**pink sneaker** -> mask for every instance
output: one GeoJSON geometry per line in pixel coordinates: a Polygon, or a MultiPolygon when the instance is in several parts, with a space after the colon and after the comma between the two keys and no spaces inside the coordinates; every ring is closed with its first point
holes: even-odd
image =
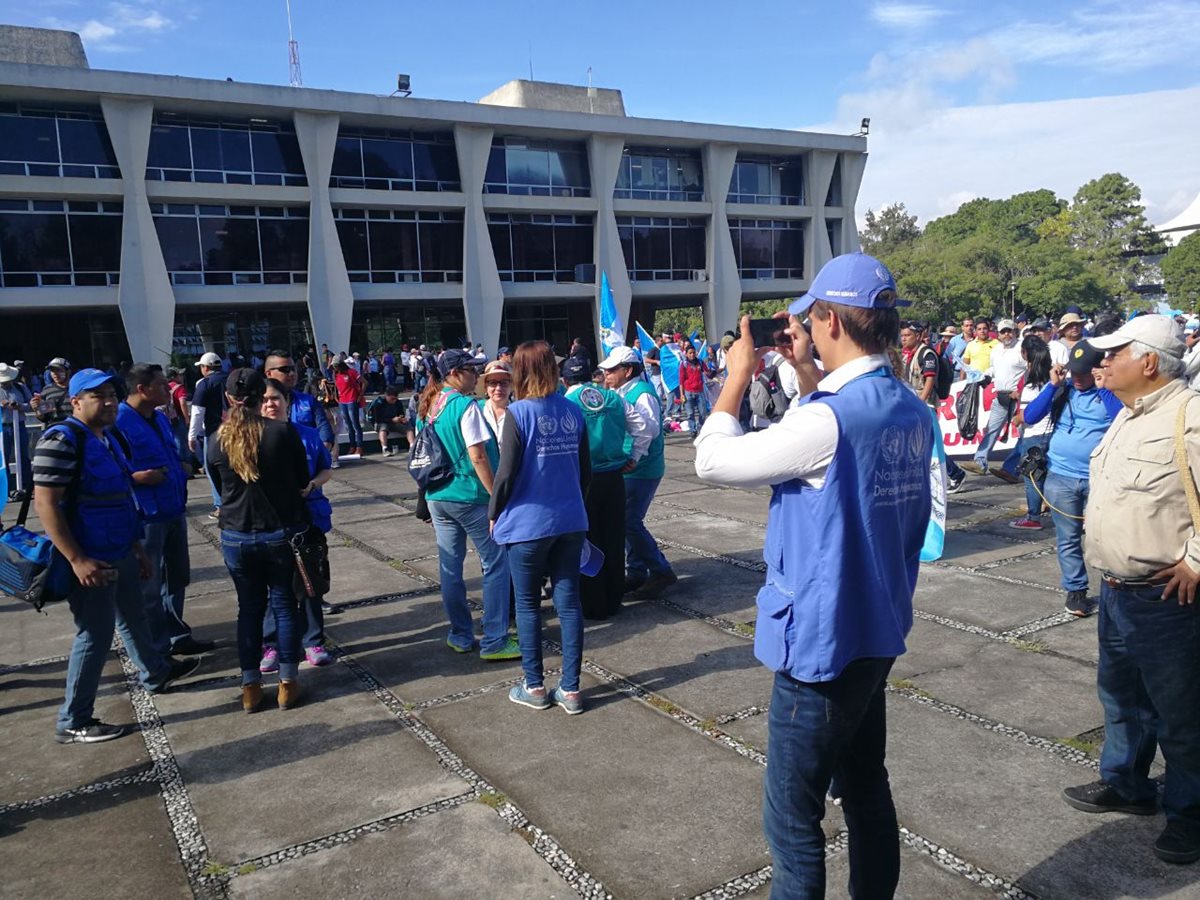
{"type": "Polygon", "coordinates": [[[1020,530],[1042,530],[1044,526],[1041,522],[1036,519],[1026,517],[1009,522],[1009,527],[1020,530]]]}
{"type": "Polygon", "coordinates": [[[268,647],[264,646],[262,658],[260,664],[259,671],[263,674],[271,674],[277,672],[279,668],[278,654],[276,648],[268,647]]]}
{"type": "Polygon", "coordinates": [[[329,665],[333,662],[332,658],[322,646],[317,645],[305,648],[305,656],[307,661],[311,666],[318,667],[329,665]]]}

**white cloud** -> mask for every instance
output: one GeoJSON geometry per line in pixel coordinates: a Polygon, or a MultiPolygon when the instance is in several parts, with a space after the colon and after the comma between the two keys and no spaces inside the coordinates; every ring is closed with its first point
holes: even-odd
{"type": "Polygon", "coordinates": [[[148,3],[131,3],[113,2],[108,4],[105,13],[82,22],[53,18],[44,19],[43,24],[47,27],[76,31],[89,49],[115,51],[129,49],[120,42],[166,31],[175,26],[175,22],[155,6],[148,3]]]}
{"type": "Polygon", "coordinates": [[[928,25],[945,15],[946,11],[927,4],[894,2],[896,3],[877,3],[872,7],[871,16],[878,23],[887,27],[902,29],[918,29],[928,25]]]}
{"type": "MultiPolygon", "coordinates": [[[[869,157],[857,206],[860,222],[867,209],[901,201],[924,222],[954,210],[960,203],[978,196],[1001,198],[1023,191],[1046,188],[1069,200],[1080,185],[1105,173],[1119,171],[1140,186],[1150,222],[1163,223],[1179,212],[1200,192],[1200,171],[1195,164],[1195,148],[1200,142],[1200,118],[1189,113],[1200,108],[1200,85],[1187,88],[1094,98],[927,109],[922,122],[893,125],[893,110],[878,107],[861,111],[872,116],[869,157]]],[[[845,121],[815,128],[845,133],[853,130],[845,121]]]]}
{"type": "Polygon", "coordinates": [[[86,22],[79,29],[79,34],[82,40],[86,42],[102,42],[116,35],[116,29],[111,26],[93,19],[86,22]]]}

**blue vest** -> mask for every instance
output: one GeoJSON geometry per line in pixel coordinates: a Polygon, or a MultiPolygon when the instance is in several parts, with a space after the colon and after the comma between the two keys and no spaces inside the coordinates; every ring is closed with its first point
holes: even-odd
{"type": "Polygon", "coordinates": [[[290,393],[289,404],[289,419],[293,424],[304,425],[314,429],[318,427],[318,421],[316,413],[316,401],[312,395],[298,390],[294,390],[290,393]]]}
{"type": "Polygon", "coordinates": [[[557,394],[542,398],[517,401],[507,409],[524,450],[508,503],[497,518],[492,537],[498,544],[509,544],[569,533],[587,531],[588,519],[580,486],[579,443],[587,439],[584,417],[576,404],[557,394]]]}
{"type": "Polygon", "coordinates": [[[839,425],[839,442],[820,490],[796,478],[773,487],[764,546],[768,580],[759,593],[754,653],[765,666],[806,683],[834,680],[849,663],[859,658],[895,657],[905,652],[905,638],[912,625],[912,598],[917,579],[920,554],[931,512],[930,476],[931,438],[928,409],[908,387],[883,369],[851,381],[836,394],[812,394],[802,402],[822,402],[832,409],[839,425]]]}
{"type": "Polygon", "coordinates": [[[129,555],[133,542],[141,538],[142,528],[131,485],[129,464],[117,441],[110,438],[108,447],[78,420],[71,416],[67,421],[75,424],[76,428],[61,423],[52,428],[67,435],[67,443],[75,449],[79,436],[77,429],[83,429],[84,449],[81,467],[76,481],[65,493],[64,510],[72,533],[85,555],[106,562],[116,561],[129,555]]]}
{"type": "MultiPolygon", "coordinates": [[[[310,477],[315,478],[320,472],[330,468],[331,457],[316,429],[304,425],[294,424],[304,446],[310,477]]],[[[328,533],[332,527],[331,517],[332,513],[330,501],[323,493],[322,489],[318,487],[309,494],[306,500],[312,523],[324,533],[328,533]]]]}
{"type": "Polygon", "coordinates": [[[149,421],[124,401],[118,408],[116,426],[129,445],[131,452],[129,462],[131,471],[166,468],[168,477],[159,484],[152,486],[134,484],[134,493],[143,517],[147,522],[161,522],[176,518],[184,513],[186,506],[186,489],[187,477],[178,458],[178,450],[174,440],[169,421],[161,412],[154,410],[154,420],[149,421]]]}

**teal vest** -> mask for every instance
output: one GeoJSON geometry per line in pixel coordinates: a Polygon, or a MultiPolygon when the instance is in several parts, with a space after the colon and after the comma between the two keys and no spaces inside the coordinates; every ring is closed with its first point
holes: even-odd
{"type": "MultiPolygon", "coordinates": [[[[663,422],[661,405],[652,385],[644,380],[639,380],[624,396],[625,401],[635,406],[639,398],[644,394],[650,396],[657,411],[659,427],[659,433],[652,441],[646,453],[632,472],[626,474],[625,478],[644,479],[661,479],[665,472],[663,422]]],[[[632,456],[633,438],[627,435],[624,442],[624,449],[626,456],[632,456]]]]}
{"type": "MultiPolygon", "coordinates": [[[[437,416],[434,425],[436,433],[448,455],[454,462],[455,476],[452,481],[438,489],[427,493],[426,500],[432,500],[476,504],[488,504],[491,495],[479,479],[472,464],[463,438],[460,424],[463,416],[475,402],[475,398],[466,396],[451,389],[447,389],[442,393],[451,395],[437,416]]],[[[488,458],[494,473],[498,466],[499,454],[497,441],[493,435],[485,445],[488,458]]]]}
{"type": "Polygon", "coordinates": [[[627,432],[624,408],[625,402],[617,392],[591,383],[572,386],[566,393],[566,398],[579,406],[583,412],[588,440],[592,471],[598,473],[620,470],[629,459],[626,447],[627,432]]]}

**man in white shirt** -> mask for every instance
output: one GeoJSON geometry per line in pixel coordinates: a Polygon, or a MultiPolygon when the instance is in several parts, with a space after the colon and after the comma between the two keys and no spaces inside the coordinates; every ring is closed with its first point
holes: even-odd
{"type": "Polygon", "coordinates": [[[991,378],[995,394],[983,435],[972,462],[962,463],[962,468],[980,475],[994,474],[1006,482],[1016,483],[1021,480],[1003,468],[989,469],[988,458],[1001,433],[1011,422],[1019,396],[1019,385],[1026,371],[1026,366],[1017,338],[1015,324],[1011,319],[1001,319],[997,327],[1001,346],[992,350],[989,367],[984,373],[991,378]]]}
{"type": "Polygon", "coordinates": [[[1082,339],[1084,323],[1080,315],[1073,312],[1068,312],[1061,317],[1058,324],[1058,338],[1049,342],[1052,363],[1065,366],[1068,362],[1070,350],[1082,339]]]}

